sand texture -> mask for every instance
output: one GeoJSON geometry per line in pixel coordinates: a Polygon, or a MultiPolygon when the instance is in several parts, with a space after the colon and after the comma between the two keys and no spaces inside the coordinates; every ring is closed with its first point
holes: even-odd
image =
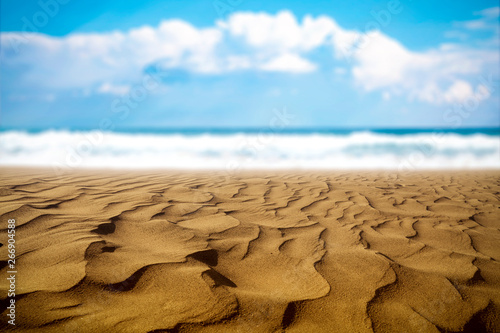
{"type": "Polygon", "coordinates": [[[99,171],[75,171],[58,176],[51,170],[0,169],[1,265],[0,287],[3,310],[0,330],[8,330],[5,308],[7,297],[7,219],[17,219],[16,331],[23,332],[431,332],[500,332],[500,171],[423,172],[394,175],[382,172],[250,172],[228,176],[225,172],[99,171]]]}

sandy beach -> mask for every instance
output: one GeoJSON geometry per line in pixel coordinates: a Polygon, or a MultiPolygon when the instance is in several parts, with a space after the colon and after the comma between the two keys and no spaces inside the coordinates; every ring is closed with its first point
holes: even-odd
{"type": "MultiPolygon", "coordinates": [[[[72,171],[59,176],[49,169],[24,169],[4,168],[0,170],[1,259],[2,275],[0,286],[3,309],[7,307],[7,219],[16,219],[16,331],[23,332],[480,332],[500,332],[500,171],[432,171],[400,174],[383,172],[299,171],[246,172],[232,175],[222,172],[132,171],[72,171]]],[[[11,329],[4,310],[0,329],[11,329]]]]}

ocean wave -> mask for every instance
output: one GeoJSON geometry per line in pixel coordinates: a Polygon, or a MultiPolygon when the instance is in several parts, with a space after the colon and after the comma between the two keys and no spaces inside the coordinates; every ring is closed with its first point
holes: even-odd
{"type": "Polygon", "coordinates": [[[0,166],[45,166],[61,168],[93,167],[106,168],[162,168],[185,169],[225,169],[229,170],[282,168],[315,169],[458,169],[500,168],[500,136],[479,134],[467,135],[441,132],[398,135],[367,132],[355,132],[343,135],[329,134],[278,134],[274,133],[200,134],[195,135],[122,133],[91,131],[51,131],[32,133],[17,131],[0,132],[0,166]]]}

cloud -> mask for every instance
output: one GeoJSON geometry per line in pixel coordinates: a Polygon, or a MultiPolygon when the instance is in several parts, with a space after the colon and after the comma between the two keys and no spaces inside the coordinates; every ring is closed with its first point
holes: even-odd
{"type": "Polygon", "coordinates": [[[475,91],[480,88],[478,84],[475,88],[465,78],[473,77],[477,82],[488,66],[493,68],[498,60],[498,53],[493,51],[484,51],[470,50],[452,45],[443,45],[439,48],[422,52],[414,52],[407,49],[399,42],[377,31],[372,31],[365,36],[363,44],[351,52],[355,63],[352,69],[353,76],[358,85],[362,87],[367,91],[379,91],[393,95],[406,95],[409,100],[418,100],[434,104],[451,103],[456,103],[475,96],[475,91]]]}
{"type": "Polygon", "coordinates": [[[293,54],[284,54],[265,63],[260,68],[266,71],[289,72],[301,73],[314,71],[316,69],[316,65],[305,59],[293,54]]]}
{"type": "MultiPolygon", "coordinates": [[[[471,49],[456,45],[440,45],[433,49],[418,52],[410,50],[400,42],[376,30],[365,33],[340,27],[333,18],[322,16],[316,17],[306,16],[300,21],[290,11],[282,11],[274,15],[263,13],[235,13],[224,20],[217,21],[213,26],[200,28],[178,19],[163,21],[156,27],[144,26],[126,31],[116,31],[104,33],[81,33],[60,37],[54,37],[36,33],[0,33],[2,47],[0,57],[2,64],[15,74],[14,83],[24,87],[42,87],[48,90],[79,89],[95,93],[120,95],[126,93],[130,87],[139,81],[147,68],[154,66],[165,73],[184,73],[182,77],[192,75],[223,75],[237,71],[259,71],[285,73],[310,73],[322,69],[323,64],[312,60],[313,52],[321,48],[330,53],[335,68],[345,68],[346,75],[334,70],[331,74],[346,80],[353,80],[356,86],[367,92],[379,92],[381,97],[387,100],[397,96],[433,104],[455,103],[476,95],[487,98],[488,94],[476,92],[486,89],[473,81],[478,77],[496,68],[498,50],[471,49]],[[19,52],[9,46],[18,44],[19,52]]],[[[498,7],[476,13],[483,19],[498,17],[498,7]]],[[[174,78],[162,82],[185,82],[174,78]]],[[[2,73],[2,81],[8,80],[2,73]]]]}
{"type": "Polygon", "coordinates": [[[455,30],[445,31],[444,36],[446,38],[451,38],[449,39],[455,38],[463,41],[467,39],[469,36],[467,33],[460,31],[455,30]]]}
{"type": "Polygon", "coordinates": [[[473,13],[476,15],[478,15],[486,18],[490,18],[494,19],[499,17],[500,15],[500,7],[491,7],[493,8],[489,8],[473,13]]]}
{"type": "Polygon", "coordinates": [[[248,45],[263,52],[274,52],[281,53],[291,51],[309,51],[325,44],[333,33],[340,30],[337,24],[331,19],[325,16],[321,16],[315,19],[310,16],[306,16],[301,24],[297,20],[295,16],[289,11],[282,11],[275,15],[271,15],[266,13],[236,13],[229,17],[228,21],[220,21],[216,24],[224,30],[228,31],[231,36],[242,39],[248,45]]]}
{"type": "Polygon", "coordinates": [[[493,8],[488,8],[474,13],[475,16],[479,16],[480,18],[473,20],[459,22],[459,26],[463,26],[465,28],[469,30],[494,30],[498,31],[498,20],[500,13],[500,7],[491,7],[493,8]]]}
{"type": "Polygon", "coordinates": [[[474,95],[473,87],[467,82],[462,80],[456,80],[442,95],[443,99],[448,102],[462,102],[474,95]]]}
{"type": "Polygon", "coordinates": [[[187,23],[179,20],[163,21],[157,28],[143,27],[124,32],[117,31],[99,34],[72,34],[65,37],[53,37],[36,33],[1,33],[0,42],[3,46],[0,58],[5,65],[20,72],[18,80],[25,84],[31,84],[56,89],[90,88],[100,93],[105,92],[110,93],[117,92],[116,88],[125,82],[130,83],[141,77],[143,68],[160,58],[169,63],[171,67],[189,67],[198,72],[210,71],[214,65],[213,52],[216,45],[220,42],[221,34],[217,29],[198,29],[187,23]],[[20,40],[27,41],[19,47],[19,52],[7,46],[16,44],[20,40]]]}

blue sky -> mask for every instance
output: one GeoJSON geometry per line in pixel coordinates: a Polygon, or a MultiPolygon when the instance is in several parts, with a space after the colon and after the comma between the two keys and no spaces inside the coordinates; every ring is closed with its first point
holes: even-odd
{"type": "Polygon", "coordinates": [[[67,0],[25,1],[22,7],[12,0],[6,0],[1,5],[0,63],[1,105],[0,126],[19,128],[95,128],[111,123],[115,128],[186,127],[267,127],[277,109],[286,109],[293,117],[290,127],[500,127],[499,102],[499,16],[498,1],[360,1],[355,3],[343,1],[258,1],[240,0],[174,1],[85,1],[67,0]]]}

